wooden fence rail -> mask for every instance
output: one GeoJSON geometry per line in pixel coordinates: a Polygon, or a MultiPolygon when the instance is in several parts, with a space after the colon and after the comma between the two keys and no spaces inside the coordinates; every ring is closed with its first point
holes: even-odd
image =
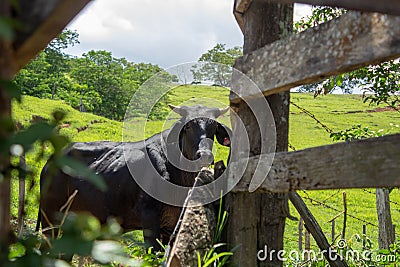
{"type": "MultiPolygon", "coordinates": [[[[270,172],[266,176],[264,181],[257,190],[259,192],[285,192],[297,190],[316,189],[359,188],[388,187],[396,187],[400,186],[400,134],[395,134],[382,137],[340,143],[291,152],[284,152],[276,153],[270,172]]],[[[248,164],[246,172],[234,191],[248,191],[252,176],[258,164],[268,164],[271,157],[256,156],[250,158],[248,164]],[[266,158],[265,162],[262,158],[266,158]]],[[[244,162],[232,162],[229,167],[231,175],[236,179],[235,169],[244,162]]]]}

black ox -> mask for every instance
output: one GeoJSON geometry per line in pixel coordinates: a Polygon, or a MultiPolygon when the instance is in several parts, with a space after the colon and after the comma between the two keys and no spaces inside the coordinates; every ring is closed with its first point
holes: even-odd
{"type": "Polygon", "coordinates": [[[182,170],[169,161],[164,148],[179,142],[178,148],[185,158],[196,163],[198,167],[207,166],[213,161],[212,149],[214,137],[224,146],[230,146],[230,129],[214,120],[225,113],[228,109],[209,108],[201,106],[185,107],[187,106],[177,107],[170,105],[174,112],[182,116],[172,127],[141,142],[101,142],[75,143],[67,150],[66,154],[80,160],[103,177],[108,189],[105,193],[99,190],[89,182],[78,177],[72,177],[59,170],[54,173],[50,172],[47,163],[42,171],[40,179],[41,191],[37,230],[38,230],[41,222],[43,230],[51,225],[59,224],[59,211],[74,191],[78,190],[69,211],[88,211],[99,219],[101,223],[105,223],[110,216],[117,218],[124,230],[135,230],[142,229],[146,245],[159,249],[156,239],[160,238],[163,243],[167,243],[180,215],[181,208],[162,203],[145,192],[132,177],[129,168],[137,169],[146,181],[153,183],[154,176],[159,175],[165,180],[177,185],[191,187],[198,172],[199,167],[192,171],[182,170]],[[150,156],[145,160],[146,154],[150,156]]]}

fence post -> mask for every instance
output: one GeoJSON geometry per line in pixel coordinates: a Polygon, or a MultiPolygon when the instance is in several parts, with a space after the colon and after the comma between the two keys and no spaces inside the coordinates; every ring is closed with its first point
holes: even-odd
{"type": "Polygon", "coordinates": [[[379,227],[379,239],[378,241],[380,250],[381,249],[389,248],[389,245],[393,243],[395,239],[394,229],[393,227],[390,209],[389,189],[385,188],[376,188],[376,204],[378,217],[379,227]]]}
{"type": "Polygon", "coordinates": [[[80,98],[79,111],[81,112],[85,112],[86,111],[83,104],[82,98],[80,98]]]}
{"type": "Polygon", "coordinates": [[[310,233],[306,228],[305,235],[305,241],[306,261],[310,260],[310,233]]]}
{"type": "MultiPolygon", "coordinates": [[[[274,194],[252,194],[246,193],[231,193],[227,195],[225,204],[230,215],[227,225],[227,243],[232,247],[242,244],[240,248],[236,250],[233,256],[233,265],[246,266],[282,266],[283,262],[278,259],[277,254],[273,254],[273,258],[263,262],[257,260],[256,253],[266,245],[271,249],[278,251],[283,249],[283,238],[286,218],[288,214],[288,197],[286,193],[274,194]]],[[[242,14],[244,22],[244,37],[243,54],[247,54],[279,39],[291,32],[293,27],[293,4],[283,4],[271,3],[261,0],[254,0],[242,14]]],[[[266,97],[274,117],[276,130],[276,151],[287,151],[288,147],[289,96],[291,92],[287,91],[266,97]]],[[[258,155],[262,152],[260,128],[252,111],[244,100],[239,103],[230,103],[231,107],[242,121],[246,128],[250,144],[250,156],[258,155]]],[[[247,66],[242,66],[239,58],[234,67],[246,74],[247,66]]],[[[260,81],[257,85],[261,88],[265,85],[260,81]]],[[[249,77],[256,81],[258,77],[249,77]]],[[[232,86],[237,86],[233,82],[232,86]]]]}
{"type": "Polygon", "coordinates": [[[303,235],[303,220],[300,216],[300,218],[298,226],[298,247],[300,252],[302,251],[303,235]]]}
{"type": "Polygon", "coordinates": [[[18,220],[17,218],[18,224],[18,236],[21,237],[23,233],[24,226],[25,206],[25,199],[26,191],[25,193],[26,177],[26,163],[25,154],[24,154],[22,155],[21,155],[19,160],[20,160],[19,164],[21,169],[19,172],[19,185],[18,212],[18,220]]]}
{"type": "Polygon", "coordinates": [[[331,235],[332,245],[335,241],[335,220],[332,220],[331,225],[331,235]]]}
{"type": "Polygon", "coordinates": [[[363,240],[362,245],[363,243],[363,248],[365,251],[366,239],[366,233],[367,233],[366,229],[366,225],[364,224],[362,229],[364,230],[362,230],[363,234],[363,240]]]}
{"type": "Polygon", "coordinates": [[[346,226],[347,220],[347,196],[345,191],[343,191],[343,203],[344,207],[343,216],[344,214],[343,221],[343,226],[342,235],[342,239],[345,239],[346,226]]]}

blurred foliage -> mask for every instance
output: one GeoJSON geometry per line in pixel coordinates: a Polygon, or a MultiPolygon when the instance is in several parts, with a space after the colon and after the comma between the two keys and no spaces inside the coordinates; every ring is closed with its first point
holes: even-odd
{"type": "Polygon", "coordinates": [[[357,125],[351,127],[351,128],[331,133],[330,136],[331,137],[333,141],[341,141],[339,140],[345,141],[349,141],[362,139],[376,137],[383,136],[384,134],[382,129],[381,129],[377,131],[371,130],[367,127],[363,127],[359,124],[357,125]]]}
{"type": "Polygon", "coordinates": [[[69,262],[73,255],[81,257],[89,257],[95,262],[99,264],[104,264],[117,263],[132,266],[142,266],[142,261],[130,258],[124,251],[119,239],[120,239],[121,229],[118,223],[114,220],[109,220],[105,226],[101,226],[99,221],[93,216],[83,214],[77,215],[70,212],[62,226],[62,231],[49,237],[44,236],[40,236],[35,233],[29,233],[20,238],[10,246],[10,250],[7,262],[2,263],[3,267],[48,266],[70,266],[69,262]]]}
{"type": "MultiPolygon", "coordinates": [[[[0,266],[11,267],[40,266],[69,266],[73,255],[84,257],[90,257],[95,263],[108,265],[116,263],[131,266],[149,266],[150,259],[158,259],[157,255],[146,256],[149,253],[143,253],[140,258],[134,259],[125,253],[121,241],[121,228],[115,220],[110,219],[105,226],[101,226],[99,221],[95,217],[84,214],[77,215],[69,212],[67,207],[61,221],[61,225],[52,227],[46,231],[47,235],[32,232],[28,229],[21,237],[12,236],[11,243],[7,248],[5,252],[8,257],[0,259],[0,266]]],[[[73,175],[79,173],[80,178],[87,179],[101,190],[105,190],[106,186],[103,179],[77,160],[65,156],[62,151],[69,142],[68,138],[60,134],[58,125],[65,119],[65,113],[61,111],[55,111],[49,121],[41,121],[34,123],[22,130],[15,131],[13,119],[1,121],[2,129],[10,129],[11,135],[0,139],[0,154],[10,156],[10,163],[5,172],[11,172],[15,170],[19,173],[13,178],[24,177],[28,174],[27,179],[36,179],[28,166],[24,170],[15,159],[39,147],[39,151],[36,154],[35,162],[43,161],[48,146],[52,147],[49,162],[49,170],[61,169],[65,172],[69,172],[73,175]]],[[[14,98],[21,98],[17,94],[14,98]]]]}
{"type": "Polygon", "coordinates": [[[379,266],[391,266],[389,267],[399,266],[400,262],[400,239],[399,239],[394,242],[394,243],[390,245],[389,249],[385,249],[379,250],[380,259],[380,263],[379,266]]]}

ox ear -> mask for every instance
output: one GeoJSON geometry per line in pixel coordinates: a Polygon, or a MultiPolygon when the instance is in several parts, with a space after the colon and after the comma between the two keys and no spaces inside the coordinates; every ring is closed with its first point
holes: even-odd
{"type": "Polygon", "coordinates": [[[215,135],[218,142],[219,143],[224,146],[230,147],[231,143],[231,139],[232,133],[231,129],[227,126],[220,123],[218,123],[215,135]]]}
{"type": "Polygon", "coordinates": [[[216,110],[215,115],[216,119],[217,118],[221,116],[227,112],[230,108],[229,106],[227,107],[222,109],[222,108],[216,110]]]}
{"type": "Polygon", "coordinates": [[[169,108],[176,113],[182,116],[183,117],[185,117],[187,115],[187,111],[183,108],[179,106],[175,106],[171,104],[168,104],[169,108]]]}

